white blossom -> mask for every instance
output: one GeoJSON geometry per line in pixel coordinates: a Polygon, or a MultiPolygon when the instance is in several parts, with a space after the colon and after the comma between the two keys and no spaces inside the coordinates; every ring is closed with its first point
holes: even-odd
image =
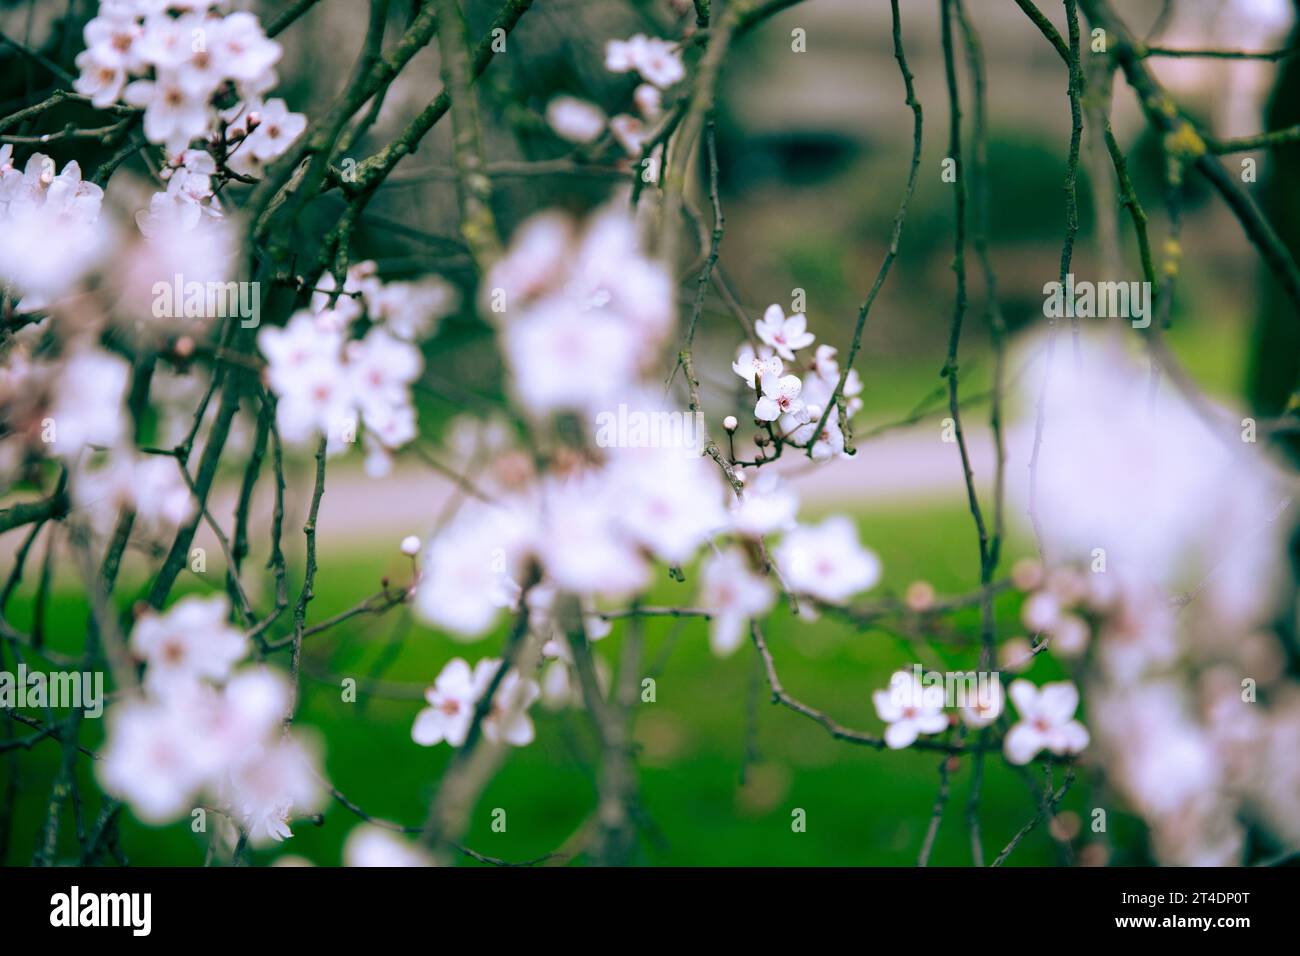
{"type": "Polygon", "coordinates": [[[1010,764],[1025,765],[1044,749],[1058,755],[1076,754],[1088,746],[1089,736],[1084,724],[1073,718],[1079,703],[1078,690],[1072,682],[1067,681],[1044,684],[1040,689],[1023,678],[1011,682],[1008,692],[1021,718],[1008,732],[1004,741],[1004,753],[1010,764]]]}

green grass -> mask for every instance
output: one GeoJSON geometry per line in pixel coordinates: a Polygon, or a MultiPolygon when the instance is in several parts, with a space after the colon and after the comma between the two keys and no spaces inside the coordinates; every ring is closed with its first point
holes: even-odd
{"type": "MultiPolygon", "coordinates": [[[[750,645],[721,661],[708,652],[704,623],[654,620],[646,626],[646,673],[657,663],[656,702],[639,704],[636,715],[642,801],[648,819],[639,859],[652,864],[907,865],[915,863],[938,788],[938,756],[919,752],[878,752],[833,740],[819,725],[770,703],[750,645]],[[807,832],[792,832],[792,811],[806,811],[807,832]]],[[[305,663],[311,673],[337,675],[304,682],[299,724],[317,729],[327,745],[326,772],[343,793],[375,816],[406,824],[420,824],[451,749],[415,746],[408,731],[421,702],[367,698],[344,704],[337,680],[347,676],[365,678],[390,649],[397,617],[359,619],[308,640],[305,663]]],[[[537,708],[538,741],[512,752],[477,806],[466,843],[483,853],[514,861],[536,857],[558,847],[589,816],[594,803],[593,738],[580,710],[553,714],[537,708]],[[505,810],[506,832],[493,832],[492,813],[505,810]]],[[[765,627],[786,690],[853,728],[879,733],[869,694],[914,657],[896,635],[824,619],[810,624],[778,608],[765,627]]],[[[968,514],[956,506],[866,513],[859,520],[863,539],[881,554],[887,573],[880,590],[899,591],[922,572],[942,593],[966,590],[974,584],[975,541],[968,514]]],[[[477,659],[498,652],[502,634],[465,646],[416,624],[407,633],[381,678],[405,684],[427,685],[451,656],[477,659]]],[[[310,620],[319,620],[371,594],[380,575],[393,571],[391,558],[325,549],[310,620]]],[[[981,807],[985,852],[990,859],[1035,812],[1025,782],[998,758],[987,760],[981,807]]],[[[23,755],[9,865],[29,861],[61,750],[48,740],[23,755]]],[[[189,820],[154,830],[127,816],[122,828],[124,849],[133,864],[201,864],[205,839],[189,831],[189,820]]],[[[343,805],[331,804],[320,827],[301,821],[287,844],[254,854],[258,864],[292,852],[328,866],[340,862],[342,842],[358,821],[343,805]]],[[[972,762],[963,760],[952,777],[951,797],[932,859],[935,864],[968,865],[971,858],[966,816],[972,762]]],[[[50,610],[52,645],[74,647],[84,629],[85,606],[77,595],[60,593],[50,610]]],[[[1041,827],[1017,849],[1011,864],[1046,864],[1059,860],[1054,844],[1041,827]]],[[[690,604],[694,588],[664,580],[652,600],[690,604]]],[[[1082,781],[1065,803],[1087,823],[1092,804],[1082,781]]],[[[1008,594],[998,604],[1004,635],[1015,630],[1016,599],[1008,594]]],[[[82,789],[92,820],[99,799],[81,761],[82,789]]],[[[1057,676],[1056,664],[1044,656],[1034,665],[1036,682],[1057,676]]],[[[621,634],[617,628],[596,652],[615,662],[621,634]]],[[[951,618],[958,633],[975,634],[977,622],[973,612],[951,618]]],[[[75,843],[65,820],[60,849],[70,859],[75,843]]],[[[88,720],[85,740],[93,746],[102,724],[88,720]]],[[[26,591],[15,599],[18,627],[30,595],[26,591]]],[[[974,663],[965,652],[949,659],[955,667],[974,663]]],[[[11,760],[0,758],[0,782],[12,771],[11,760]]]]}

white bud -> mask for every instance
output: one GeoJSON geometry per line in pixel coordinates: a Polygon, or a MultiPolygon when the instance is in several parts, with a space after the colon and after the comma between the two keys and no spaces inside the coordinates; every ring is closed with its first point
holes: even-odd
{"type": "Polygon", "coordinates": [[[414,535],[410,535],[403,538],[400,547],[402,553],[408,556],[414,556],[419,552],[421,545],[420,538],[414,535]]]}
{"type": "Polygon", "coordinates": [[[820,406],[813,404],[808,404],[806,409],[810,416],[810,419],[815,421],[820,419],[822,412],[820,406]]]}
{"type": "Polygon", "coordinates": [[[738,428],[738,421],[736,417],[728,414],[723,421],[723,426],[726,431],[733,432],[738,428]]]}

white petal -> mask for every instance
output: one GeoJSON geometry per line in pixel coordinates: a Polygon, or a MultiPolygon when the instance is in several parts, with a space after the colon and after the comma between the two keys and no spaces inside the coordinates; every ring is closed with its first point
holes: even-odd
{"type": "Polygon", "coordinates": [[[1008,762],[1017,765],[1027,764],[1042,748],[1045,742],[1043,735],[1033,728],[1030,724],[1022,722],[1016,724],[1008,733],[1004,741],[1004,753],[1008,762]]]}
{"type": "Polygon", "coordinates": [[[444,738],[444,715],[433,708],[425,708],[418,713],[412,728],[412,737],[414,741],[422,746],[433,746],[441,742],[444,738]]]}
{"type": "Polygon", "coordinates": [[[918,728],[914,721],[908,720],[902,720],[890,724],[883,735],[887,746],[892,749],[903,749],[915,741],[918,735],[918,728]]]}

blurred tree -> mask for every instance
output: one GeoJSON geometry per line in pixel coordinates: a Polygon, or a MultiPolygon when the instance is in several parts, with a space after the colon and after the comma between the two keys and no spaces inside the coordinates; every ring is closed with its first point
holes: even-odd
{"type": "MultiPolygon", "coordinates": [[[[1262,292],[1249,355],[1248,397],[1256,413],[1275,415],[1283,411],[1300,383],[1300,321],[1282,289],[1262,262],[1259,269],[1262,292]]],[[[1259,191],[1260,204],[1280,237],[1294,256],[1300,257],[1300,184],[1296,181],[1295,170],[1300,167],[1300,143],[1291,143],[1274,147],[1266,164],[1259,191]]],[[[1279,129],[1300,123],[1300,59],[1282,60],[1266,113],[1265,129],[1279,129]]],[[[1293,459],[1300,461],[1300,440],[1293,436],[1287,439],[1286,446],[1293,459]]],[[[1300,34],[1293,32],[1288,47],[1300,41],[1300,34]]],[[[1300,0],[1295,0],[1299,16],[1300,0]]]]}

